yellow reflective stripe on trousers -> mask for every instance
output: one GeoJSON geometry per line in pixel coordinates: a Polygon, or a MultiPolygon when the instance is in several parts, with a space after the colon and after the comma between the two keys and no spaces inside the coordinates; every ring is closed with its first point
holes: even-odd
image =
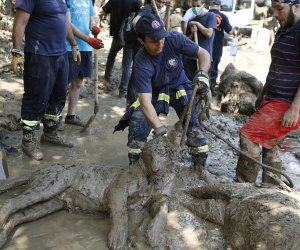
{"type": "Polygon", "coordinates": [[[141,153],[141,149],[139,148],[129,148],[128,146],[128,153],[131,154],[140,154],[141,153]]]}
{"type": "Polygon", "coordinates": [[[137,100],[129,107],[133,107],[134,109],[134,110],[140,105],[139,98],[137,98],[137,100]]]}
{"type": "Polygon", "coordinates": [[[35,126],[39,125],[40,121],[33,121],[25,120],[21,119],[20,122],[21,125],[24,124],[30,127],[35,127],[35,126]]]}
{"type": "Polygon", "coordinates": [[[204,145],[204,146],[197,147],[197,152],[200,153],[208,152],[209,150],[208,145],[204,145]]]}
{"type": "Polygon", "coordinates": [[[57,121],[58,121],[60,116],[58,115],[45,114],[44,117],[46,120],[52,120],[56,122],[57,121]]]}
{"type": "Polygon", "coordinates": [[[182,96],[186,96],[187,95],[185,90],[183,88],[182,90],[178,90],[176,93],[176,99],[180,99],[182,96]]]}
{"type": "Polygon", "coordinates": [[[168,103],[169,103],[170,99],[169,95],[168,95],[164,93],[160,93],[158,97],[158,101],[164,101],[168,103]]]}

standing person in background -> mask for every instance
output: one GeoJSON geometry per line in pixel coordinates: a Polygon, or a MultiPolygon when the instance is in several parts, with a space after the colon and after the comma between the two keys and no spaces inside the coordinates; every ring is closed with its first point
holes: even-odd
{"type": "MultiPolygon", "coordinates": [[[[299,72],[300,66],[300,39],[299,35],[300,29],[300,0],[272,0],[273,16],[278,20],[280,27],[276,34],[274,42],[271,51],[271,63],[264,88],[257,102],[258,110],[252,115],[244,126],[240,129],[240,148],[250,156],[260,161],[261,157],[263,163],[268,165],[282,172],[282,164],[279,153],[278,145],[290,131],[295,130],[300,127],[300,76],[299,72]],[[262,148],[262,158],[261,152],[260,145],[262,148]]],[[[239,182],[255,182],[257,178],[260,166],[241,154],[238,159],[236,171],[236,180],[239,182]]],[[[262,178],[263,182],[272,182],[269,172],[264,170],[262,178]]]]}
{"type": "MultiPolygon", "coordinates": [[[[157,17],[154,13],[153,8],[151,5],[151,0],[145,0],[143,6],[139,11],[136,16],[132,21],[132,25],[134,30],[135,30],[135,26],[139,19],[143,16],[151,16],[155,18],[158,18],[164,21],[167,1],[165,0],[155,0],[156,6],[158,10],[158,15],[157,17]]],[[[130,106],[137,98],[135,83],[135,74],[132,70],[129,82],[128,87],[126,102],[126,108],[128,109],[130,106]]],[[[132,46],[133,48],[133,68],[134,66],[135,56],[138,51],[142,46],[140,42],[137,39],[137,35],[136,38],[132,46]]],[[[170,4],[170,2],[167,3],[170,4]]]]}
{"type": "Polygon", "coordinates": [[[173,14],[170,15],[170,31],[176,31],[182,33],[181,26],[182,17],[181,14],[181,10],[180,8],[176,8],[173,14]]]}
{"type": "Polygon", "coordinates": [[[224,31],[229,34],[233,34],[233,29],[226,15],[220,12],[221,6],[221,1],[219,0],[213,0],[210,5],[209,12],[215,13],[216,17],[217,25],[217,29],[215,30],[215,34],[213,44],[212,58],[212,62],[210,78],[211,89],[212,95],[216,95],[216,83],[218,75],[218,66],[222,57],[224,40],[224,31]]]}
{"type": "Polygon", "coordinates": [[[43,154],[37,143],[34,131],[39,129],[41,119],[43,123],[43,133],[40,141],[73,148],[73,144],[67,141],[56,133],[59,125],[60,116],[65,104],[67,94],[68,74],[68,55],[65,43],[66,37],[71,45],[73,59],[76,63],[80,63],[80,53],[73,35],[71,26],[67,17],[67,6],[64,0],[53,1],[49,0],[38,1],[24,0],[16,0],[16,10],[13,29],[12,70],[16,73],[18,64],[19,66],[25,56],[23,79],[24,81],[24,91],[21,110],[21,124],[23,128],[22,149],[24,153],[36,160],[43,160],[43,154]],[[23,52],[22,47],[23,35],[25,34],[25,47],[23,52]]]}
{"type": "MultiPolygon", "coordinates": [[[[214,36],[214,32],[217,27],[217,23],[215,14],[210,12],[204,12],[204,8],[205,6],[203,0],[193,0],[192,2],[194,10],[196,17],[189,22],[188,24],[186,36],[195,42],[194,33],[197,32],[198,40],[198,45],[206,50],[212,57],[213,42],[214,36]]],[[[196,59],[192,58],[184,58],[184,65],[185,71],[189,80],[192,80],[197,69],[197,64],[196,59]]]]}
{"type": "Polygon", "coordinates": [[[93,6],[92,0],[69,0],[69,4],[70,6],[69,10],[72,27],[79,50],[81,54],[81,62],[79,65],[72,62],[72,57],[71,46],[68,42],[69,60],[69,75],[68,79],[69,83],[68,104],[68,108],[67,115],[65,118],[65,124],[71,124],[83,127],[85,125],[77,115],[75,115],[81,87],[83,82],[84,78],[92,78],[92,47],[96,49],[100,49],[103,45],[102,41],[96,38],[100,32],[100,28],[96,26],[96,23],[94,19],[95,12],[93,6]],[[90,29],[94,38],[89,37],[90,29]]]}
{"type": "Polygon", "coordinates": [[[122,46],[121,41],[119,35],[120,28],[123,21],[126,18],[133,12],[137,12],[141,6],[140,2],[137,0],[109,0],[101,9],[99,14],[101,18],[109,13],[110,15],[110,34],[113,38],[107,59],[105,71],[104,78],[108,83],[108,88],[111,88],[112,73],[117,53],[123,48],[122,69],[122,73],[121,80],[119,86],[119,98],[126,97],[127,88],[130,75],[131,67],[133,52],[131,46],[122,46]]]}

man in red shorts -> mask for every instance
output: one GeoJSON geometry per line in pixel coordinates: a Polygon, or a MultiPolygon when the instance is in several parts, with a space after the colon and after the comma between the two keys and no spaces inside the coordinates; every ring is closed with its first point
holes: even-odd
{"type": "MultiPolygon", "coordinates": [[[[271,54],[272,60],[264,89],[261,95],[261,103],[257,111],[240,130],[240,148],[256,159],[260,161],[260,144],[262,148],[262,162],[281,171],[282,166],[278,151],[278,145],[290,131],[297,129],[300,125],[299,111],[300,109],[300,15],[300,0],[272,0],[273,16],[278,20],[280,27],[276,34],[274,43],[271,50],[271,54]]],[[[238,161],[236,171],[236,180],[240,182],[255,182],[259,171],[259,165],[240,155],[238,161]]],[[[269,177],[264,170],[263,175],[263,182],[271,182],[269,177]]]]}

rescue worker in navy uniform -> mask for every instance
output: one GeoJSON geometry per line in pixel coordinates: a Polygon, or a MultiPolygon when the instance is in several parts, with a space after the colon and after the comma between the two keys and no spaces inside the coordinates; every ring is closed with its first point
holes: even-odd
{"type": "MultiPolygon", "coordinates": [[[[143,46],[136,55],[134,68],[136,88],[138,99],[134,102],[115,128],[115,131],[124,130],[129,124],[128,147],[129,164],[132,164],[139,159],[142,147],[145,142],[152,128],[154,129],[153,133],[157,136],[164,135],[167,131],[167,129],[158,118],[160,113],[168,114],[170,106],[174,108],[180,118],[184,108],[192,94],[192,84],[188,79],[184,71],[182,61],[182,55],[198,58],[200,61],[200,69],[196,74],[194,80],[203,83],[203,92],[209,92],[209,84],[208,73],[210,66],[210,57],[207,51],[200,47],[180,33],[176,32],[167,32],[164,28],[163,22],[158,18],[151,16],[142,16],[137,22],[135,28],[139,41],[143,46]]],[[[196,168],[203,169],[206,161],[208,149],[204,131],[199,124],[197,116],[194,111],[194,104],[187,134],[187,144],[193,157],[196,168]]]]}
{"type": "Polygon", "coordinates": [[[210,79],[211,89],[212,95],[216,95],[217,94],[216,89],[216,83],[218,76],[218,66],[222,57],[224,40],[224,31],[229,34],[233,34],[233,29],[231,25],[227,16],[221,12],[220,13],[221,7],[221,1],[219,0],[213,0],[210,5],[209,12],[213,12],[216,16],[217,24],[217,29],[215,30],[215,34],[213,42],[212,57],[212,64],[211,68],[210,79]]]}
{"type": "Polygon", "coordinates": [[[70,44],[74,62],[79,64],[81,59],[79,51],[67,15],[67,1],[61,0],[54,1],[48,0],[39,1],[25,0],[16,0],[16,11],[12,35],[13,39],[12,60],[11,66],[13,71],[17,73],[17,66],[22,63],[23,57],[25,58],[23,80],[24,78],[24,91],[21,110],[21,124],[23,128],[22,149],[25,154],[36,160],[43,160],[43,153],[40,149],[35,136],[35,130],[39,129],[41,119],[43,123],[43,133],[41,137],[41,141],[50,143],[66,147],[73,147],[73,143],[67,141],[57,133],[60,120],[60,115],[64,107],[67,93],[68,75],[68,55],[65,42],[67,37],[70,44]],[[24,34],[26,39],[24,53],[22,49],[22,43],[24,34]]]}

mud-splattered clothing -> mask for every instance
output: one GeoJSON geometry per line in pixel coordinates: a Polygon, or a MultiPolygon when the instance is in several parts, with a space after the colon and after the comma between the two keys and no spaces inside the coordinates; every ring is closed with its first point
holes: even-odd
{"type": "Polygon", "coordinates": [[[266,90],[265,99],[258,111],[251,117],[241,130],[241,133],[250,140],[268,149],[272,148],[283,140],[287,133],[298,128],[300,125],[300,118],[294,127],[283,127],[281,124],[281,119],[290,106],[290,104],[293,100],[300,85],[300,55],[296,48],[295,39],[296,31],[300,32],[300,21],[291,28],[286,30],[279,29],[276,35],[274,43],[272,47],[271,54],[272,60],[266,82],[266,90]]]}
{"type": "Polygon", "coordinates": [[[65,0],[59,0],[55,1],[49,0],[38,1],[34,0],[16,0],[16,8],[29,13],[30,17],[25,30],[25,44],[24,81],[24,93],[22,101],[21,116],[21,123],[24,129],[31,130],[38,129],[42,119],[44,126],[44,130],[55,130],[59,122],[59,117],[65,105],[68,79],[68,59],[66,46],[67,26],[66,14],[67,12],[67,6],[65,0]]]}
{"type": "Polygon", "coordinates": [[[275,146],[283,140],[287,133],[298,128],[300,125],[300,117],[297,123],[294,127],[283,127],[281,124],[281,120],[284,114],[288,109],[290,105],[288,102],[284,102],[279,100],[272,101],[264,100],[259,110],[253,115],[249,119],[246,124],[242,128],[240,133],[247,137],[251,141],[261,145],[265,148],[270,149],[275,146]]]}
{"type": "MultiPolygon", "coordinates": [[[[149,55],[144,48],[139,51],[135,59],[135,66],[134,70],[136,78],[136,87],[137,93],[152,93],[152,103],[158,115],[162,113],[167,114],[170,106],[174,108],[179,118],[183,111],[185,105],[192,94],[191,82],[187,78],[183,69],[181,57],[183,55],[192,56],[196,57],[199,47],[194,43],[181,34],[176,32],[170,32],[169,36],[165,38],[164,48],[160,54],[155,56],[149,55]]],[[[146,141],[149,134],[152,128],[148,123],[137,100],[130,109],[124,116],[116,127],[114,131],[123,130],[129,123],[128,150],[130,154],[139,154],[142,146],[146,141]],[[125,119],[130,119],[125,123],[121,124],[125,119]]],[[[208,147],[206,142],[205,133],[199,123],[193,106],[191,118],[188,130],[188,140],[187,144],[192,148],[194,153],[202,152],[208,152],[208,147]]]]}
{"type": "Polygon", "coordinates": [[[65,42],[67,31],[66,22],[66,18],[67,6],[64,0],[56,0],[58,1],[46,0],[39,1],[33,0],[16,0],[16,9],[20,9],[30,14],[30,19],[26,27],[25,34],[25,46],[24,51],[40,55],[47,56],[57,56],[66,53],[66,46],[65,42]]]}

